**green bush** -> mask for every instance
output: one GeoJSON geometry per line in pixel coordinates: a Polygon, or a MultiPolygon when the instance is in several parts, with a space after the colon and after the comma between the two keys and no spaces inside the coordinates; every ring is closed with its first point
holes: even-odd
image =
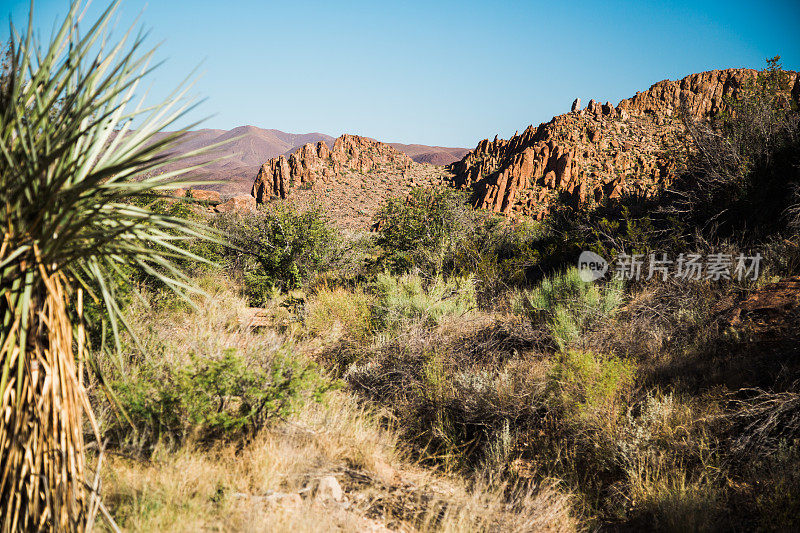
{"type": "Polygon", "coordinates": [[[512,297],[512,309],[516,314],[529,317],[533,322],[546,322],[554,342],[562,350],[579,341],[584,333],[600,320],[612,318],[622,301],[622,281],[613,280],[602,286],[597,282],[587,282],[581,279],[580,272],[577,268],[571,266],[565,273],[544,279],[535,289],[515,292],[512,297]]]}
{"type": "Polygon", "coordinates": [[[377,323],[384,328],[393,329],[415,322],[430,326],[436,325],[446,316],[463,315],[476,307],[474,285],[472,277],[455,277],[448,280],[438,277],[426,282],[419,274],[406,274],[399,276],[392,276],[388,274],[379,274],[376,283],[376,292],[377,298],[374,314],[377,323]]]}
{"type": "Polygon", "coordinates": [[[549,397],[567,421],[584,422],[603,418],[607,422],[614,422],[622,413],[624,393],[633,382],[635,367],[631,363],[609,355],[604,356],[589,351],[567,350],[558,355],[548,374],[548,387],[549,397]]]}
{"type": "Polygon", "coordinates": [[[481,304],[490,305],[504,289],[525,284],[534,271],[542,267],[542,252],[548,250],[546,229],[541,223],[529,220],[511,220],[491,214],[485,214],[477,219],[471,231],[465,233],[458,247],[445,263],[444,268],[445,275],[474,275],[481,304]]]}
{"type": "Polygon", "coordinates": [[[288,205],[268,206],[252,214],[233,214],[218,217],[214,224],[231,244],[225,251],[224,262],[229,269],[240,273],[245,284],[245,291],[252,306],[263,306],[274,291],[284,291],[299,288],[319,272],[333,268],[340,259],[340,242],[338,234],[328,223],[319,211],[311,210],[299,212],[288,205]]]}
{"type": "MultiPolygon", "coordinates": [[[[395,273],[406,273],[414,269],[428,276],[473,276],[481,304],[490,305],[497,293],[509,287],[524,284],[534,274],[534,270],[552,269],[552,265],[542,265],[542,258],[552,254],[553,238],[541,223],[526,219],[512,220],[487,211],[473,209],[462,192],[448,188],[420,189],[413,190],[407,199],[394,198],[387,201],[376,216],[378,231],[377,243],[381,250],[375,261],[377,268],[395,273]]],[[[565,254],[561,254],[555,262],[559,267],[565,254]]]]}
{"type": "Polygon", "coordinates": [[[116,395],[124,415],[135,429],[135,435],[130,435],[129,426],[121,419],[111,430],[120,441],[143,451],[151,449],[157,442],[176,447],[190,438],[204,442],[256,433],[271,419],[286,416],[301,405],[308,396],[319,398],[332,386],[311,366],[300,364],[289,355],[275,358],[266,366],[250,366],[234,349],[227,349],[221,358],[201,357],[190,353],[190,362],[182,366],[173,366],[165,361],[143,363],[133,375],[120,378],[111,383],[111,389],[116,395]]]}
{"type": "Polygon", "coordinates": [[[446,187],[413,189],[407,199],[397,197],[387,200],[382,206],[375,218],[378,229],[377,243],[381,249],[377,264],[395,273],[405,273],[415,267],[431,275],[435,275],[441,273],[447,258],[453,255],[466,235],[472,231],[476,215],[473,210],[466,202],[466,197],[462,192],[446,187]]]}

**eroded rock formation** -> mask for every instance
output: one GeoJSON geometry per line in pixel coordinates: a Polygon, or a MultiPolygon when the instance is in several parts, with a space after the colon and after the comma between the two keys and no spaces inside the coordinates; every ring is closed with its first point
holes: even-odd
{"type": "MultiPolygon", "coordinates": [[[[755,77],[758,71],[746,69],[727,69],[694,74],[677,81],[662,81],[615,106],[591,100],[585,109],[580,109],[580,99],[574,102],[570,113],[558,116],[536,128],[530,126],[521,134],[516,134],[510,139],[483,140],[460,161],[450,166],[458,186],[471,190],[474,206],[510,215],[528,215],[540,219],[546,215],[554,200],[559,197],[577,207],[606,198],[615,198],[625,194],[650,195],[671,180],[674,172],[674,161],[669,152],[676,147],[685,126],[677,117],[679,110],[697,118],[721,111],[726,96],[735,97],[748,79],[755,77]]],[[[791,93],[794,98],[800,97],[800,77],[794,72],[788,72],[791,93]]]]}
{"type": "Polygon", "coordinates": [[[384,200],[390,197],[405,197],[413,187],[427,187],[449,183],[450,175],[443,168],[414,162],[405,154],[386,144],[367,138],[351,135],[344,135],[335,140],[330,150],[324,142],[305,145],[290,156],[271,159],[261,167],[252,189],[252,194],[259,204],[275,199],[284,199],[300,210],[315,208],[322,210],[329,219],[340,226],[357,229],[366,229],[371,226],[373,217],[384,200]]]}
{"type": "Polygon", "coordinates": [[[314,144],[308,143],[287,157],[281,156],[268,160],[260,169],[253,185],[252,194],[259,204],[273,198],[286,198],[293,189],[318,187],[347,170],[365,174],[379,167],[391,167],[401,171],[410,169],[413,162],[408,156],[387,145],[365,137],[346,134],[336,139],[330,149],[323,140],[314,144]]]}

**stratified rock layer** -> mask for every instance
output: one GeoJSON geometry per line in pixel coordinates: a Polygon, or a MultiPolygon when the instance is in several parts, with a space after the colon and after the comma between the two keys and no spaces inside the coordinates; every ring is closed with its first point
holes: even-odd
{"type": "MultiPolygon", "coordinates": [[[[457,186],[471,190],[474,206],[509,215],[527,215],[540,219],[545,216],[557,197],[576,207],[625,194],[651,195],[674,177],[674,158],[669,153],[678,146],[685,125],[677,117],[679,110],[695,118],[706,117],[723,109],[725,97],[735,97],[747,81],[755,77],[758,71],[746,69],[727,69],[694,74],[677,81],[665,80],[615,106],[591,100],[585,109],[580,109],[580,99],[576,100],[570,113],[558,116],[536,128],[532,126],[508,140],[484,140],[460,161],[451,165],[457,186]]],[[[791,94],[795,98],[800,97],[800,80],[796,72],[787,72],[791,94]]]]}

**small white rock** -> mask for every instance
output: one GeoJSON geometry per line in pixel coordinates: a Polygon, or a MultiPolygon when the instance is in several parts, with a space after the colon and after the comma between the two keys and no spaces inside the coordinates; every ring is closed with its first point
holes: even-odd
{"type": "Polygon", "coordinates": [[[343,491],[338,481],[332,476],[326,476],[321,478],[318,484],[315,496],[317,500],[328,500],[341,501],[343,497],[343,491]]]}

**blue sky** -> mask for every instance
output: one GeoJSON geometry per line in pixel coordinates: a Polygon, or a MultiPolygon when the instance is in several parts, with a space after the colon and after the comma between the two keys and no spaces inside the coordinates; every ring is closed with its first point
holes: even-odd
{"type": "MultiPolygon", "coordinates": [[[[356,133],[386,141],[472,147],[481,139],[499,134],[503,138],[568,110],[574,97],[616,102],[665,78],[676,79],[697,71],[731,67],[762,68],[766,58],[781,54],[785,68],[800,71],[800,4],[799,0],[648,2],[532,2],[340,1],[302,2],[125,0],[118,18],[119,33],[139,15],[141,24],[151,30],[150,44],[163,42],[156,56],[168,60],[151,79],[153,98],[165,95],[198,64],[202,75],[194,91],[207,99],[192,118],[213,115],[202,126],[226,129],[246,124],[298,133],[317,131],[333,135],[356,133]]],[[[68,0],[38,0],[34,8],[34,24],[45,38],[59,15],[67,12],[68,0]]],[[[27,23],[28,0],[3,0],[0,15],[10,15],[17,26],[27,23]]],[[[95,0],[89,13],[98,13],[105,1],[95,0]]],[[[9,35],[5,24],[0,37],[9,35]]]]}

